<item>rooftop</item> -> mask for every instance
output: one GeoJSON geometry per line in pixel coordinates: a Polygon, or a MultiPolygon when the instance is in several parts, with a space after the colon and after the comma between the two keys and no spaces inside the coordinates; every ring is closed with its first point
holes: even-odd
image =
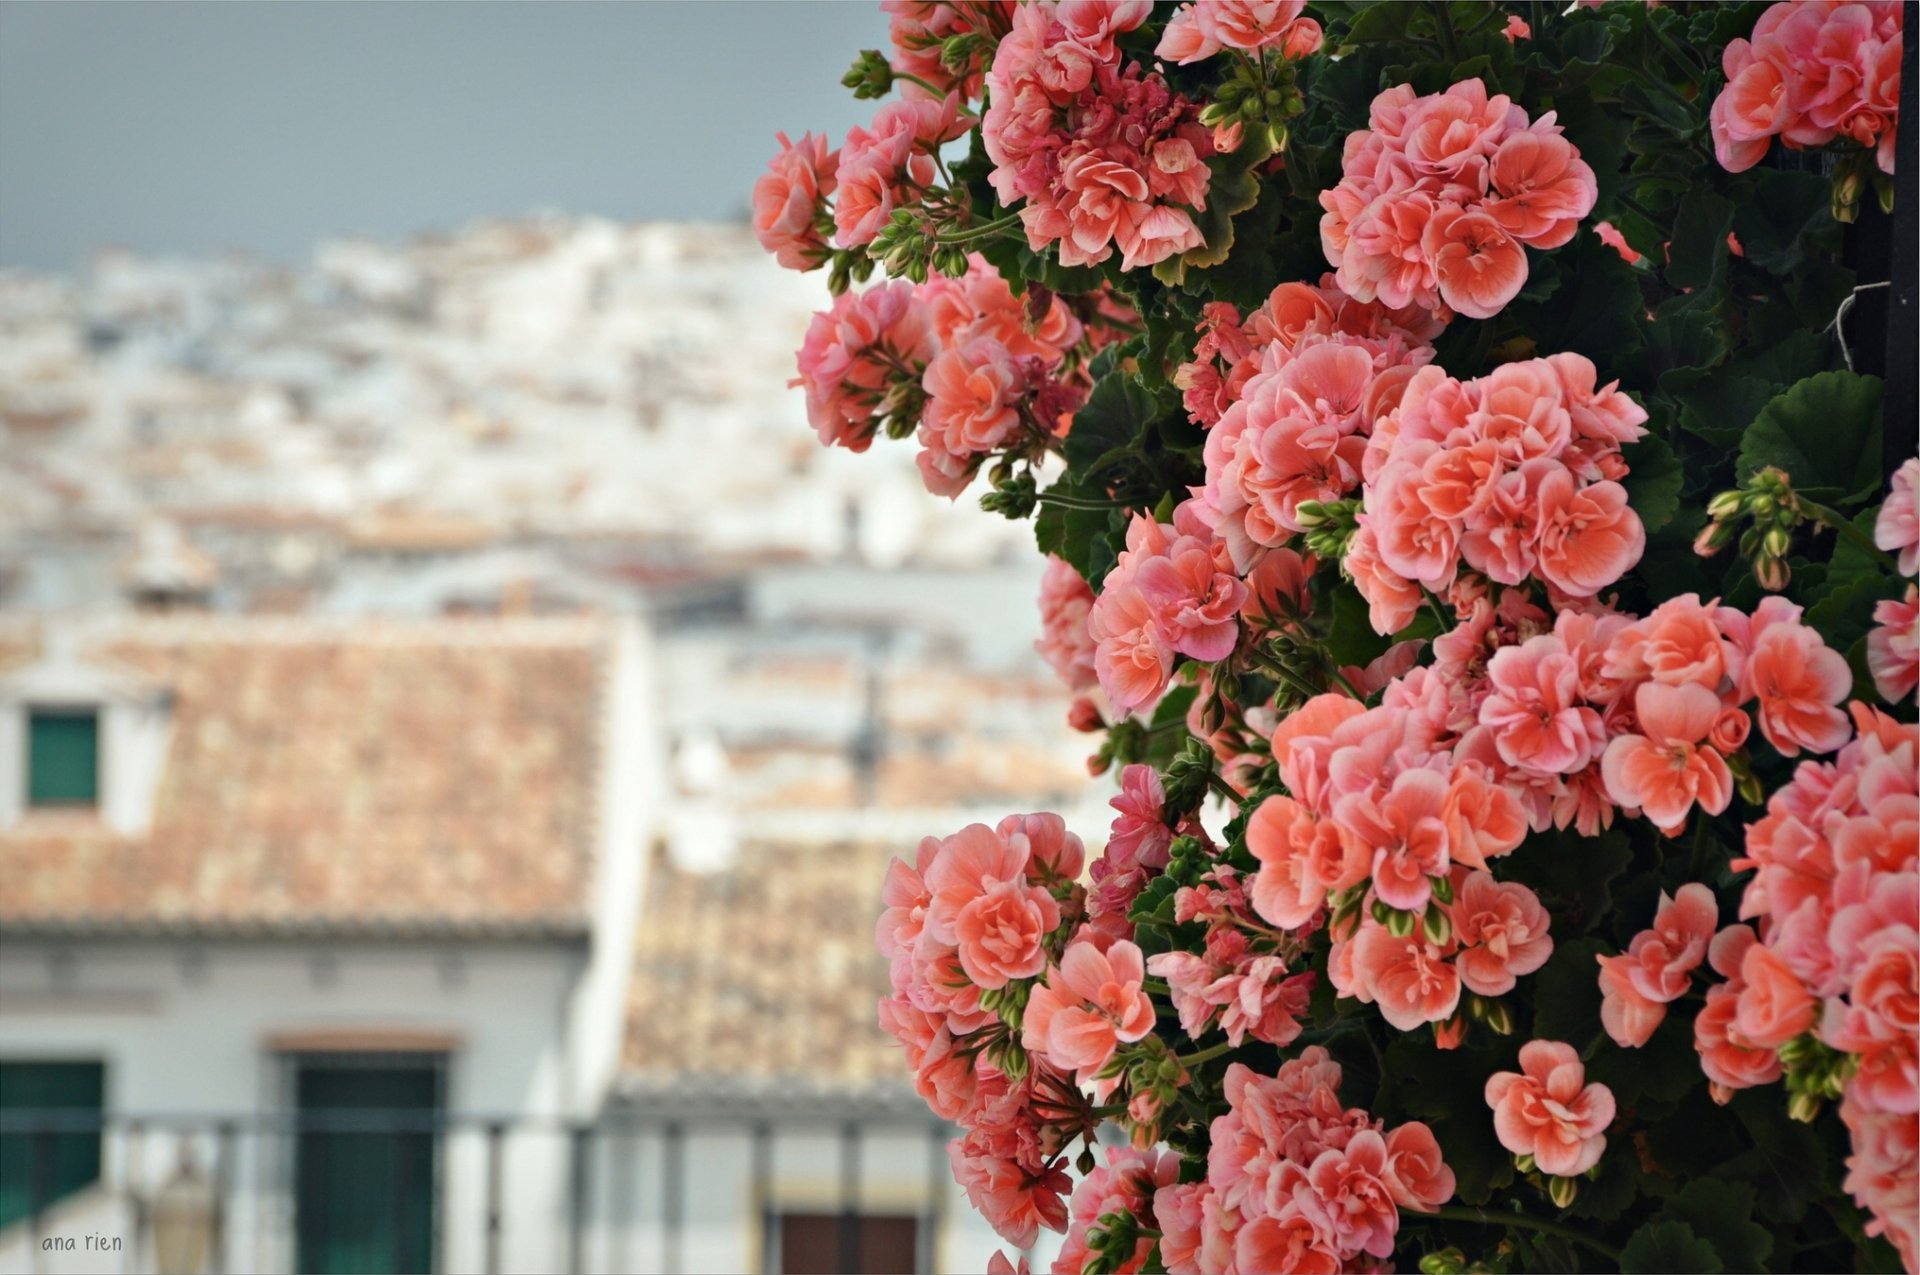
{"type": "MultiPolygon", "coordinates": [[[[585,619],[331,620],[194,617],[129,619],[92,634],[80,652],[86,662],[144,680],[171,698],[171,729],[148,833],[120,836],[90,812],[31,812],[0,835],[0,925],[11,931],[116,933],[585,935],[599,797],[601,737],[612,626],[585,619]]],[[[0,663],[18,671],[30,658],[19,632],[0,637],[0,663]]]]}

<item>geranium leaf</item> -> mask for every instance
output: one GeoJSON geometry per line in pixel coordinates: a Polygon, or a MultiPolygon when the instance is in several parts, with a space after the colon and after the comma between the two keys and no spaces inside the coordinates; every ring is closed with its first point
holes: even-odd
{"type": "Polygon", "coordinates": [[[1776,466],[1788,474],[1796,491],[1814,499],[1851,505],[1873,497],[1880,487],[1881,379],[1847,372],[1827,372],[1805,379],[1767,403],[1740,443],[1738,474],[1742,481],[1763,467],[1776,466]]]}
{"type": "Polygon", "coordinates": [[[1623,481],[1631,505],[1650,534],[1666,526],[1678,510],[1685,476],[1681,463],[1671,447],[1657,435],[1650,434],[1640,440],[1622,448],[1622,453],[1631,471],[1623,481]]]}
{"type": "Polygon", "coordinates": [[[1715,1275],[1726,1269],[1711,1243],[1702,1238],[1684,1222],[1669,1219],[1651,1222],[1637,1231],[1622,1250],[1620,1268],[1623,1275],[1679,1275],[1692,1272],[1715,1275]]]}

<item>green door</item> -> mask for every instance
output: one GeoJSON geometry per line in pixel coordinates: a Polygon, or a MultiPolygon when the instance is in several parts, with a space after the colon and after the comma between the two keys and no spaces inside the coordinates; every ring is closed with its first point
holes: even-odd
{"type": "Polygon", "coordinates": [[[442,1068],[435,1062],[355,1061],[345,1058],[302,1060],[296,1070],[296,1099],[303,1123],[297,1142],[296,1186],[298,1270],[305,1275],[367,1275],[378,1272],[418,1275],[433,1271],[438,1136],[427,1129],[442,1107],[442,1068]]]}

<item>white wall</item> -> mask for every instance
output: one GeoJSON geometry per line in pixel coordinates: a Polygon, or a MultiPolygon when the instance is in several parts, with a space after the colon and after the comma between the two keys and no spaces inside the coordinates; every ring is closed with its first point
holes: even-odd
{"type": "MultiPolygon", "coordinates": [[[[568,1071],[564,1017],[585,956],[579,944],[501,944],[460,947],[211,943],[194,946],[153,942],[61,946],[11,941],[0,947],[0,1058],[98,1058],[105,1063],[108,1112],[149,1117],[272,1114],[286,1111],[283,1063],[266,1042],[275,1033],[345,1028],[446,1031],[461,1041],[448,1066],[448,1112],[541,1118],[560,1126],[568,1071]]],[[[506,1161],[504,1197],[510,1210],[503,1251],[506,1270],[549,1270],[564,1257],[566,1139],[557,1134],[516,1136],[506,1161]]],[[[245,1136],[234,1175],[240,1189],[229,1231],[229,1271],[285,1270],[292,1262],[287,1143],[245,1136]]],[[[450,1140],[442,1157],[440,1258],[444,1270],[479,1270],[484,1263],[484,1139],[478,1132],[450,1140]]],[[[178,1138],[152,1129],[139,1137],[121,1133],[107,1139],[102,1173],[109,1192],[153,1191],[175,1172],[178,1138]]],[[[63,1233],[136,1234],[121,1205],[62,1221],[63,1233]]],[[[30,1269],[19,1234],[0,1235],[0,1273],[30,1269]]],[[[80,1253],[47,1269],[122,1269],[120,1261],[80,1253]]],[[[201,1166],[213,1164],[213,1140],[207,1137],[197,1151],[201,1166]]],[[[128,1254],[125,1269],[147,1268],[152,1258],[128,1254]]]]}

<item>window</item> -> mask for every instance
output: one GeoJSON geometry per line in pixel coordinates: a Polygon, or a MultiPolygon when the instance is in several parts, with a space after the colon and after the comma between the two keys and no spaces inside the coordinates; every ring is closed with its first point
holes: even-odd
{"type": "Polygon", "coordinates": [[[857,1215],[847,1220],[851,1231],[845,1238],[851,1263],[842,1260],[842,1218],[840,1214],[782,1213],[779,1219],[779,1266],[784,1275],[876,1275],[914,1271],[917,1267],[918,1220],[911,1216],[857,1215]]]}
{"type": "Polygon", "coordinates": [[[37,1114],[100,1115],[104,1105],[104,1065],[96,1061],[26,1062],[0,1061],[0,1115],[7,1122],[0,1126],[0,1229],[10,1226],[42,1208],[95,1183],[100,1173],[101,1137],[98,1129],[56,1129],[41,1133],[16,1127],[16,1121],[30,1125],[37,1114]]]}
{"type": "Polygon", "coordinates": [[[29,712],[28,805],[32,807],[90,806],[97,804],[99,763],[98,714],[92,711],[34,710],[29,712]]]}

